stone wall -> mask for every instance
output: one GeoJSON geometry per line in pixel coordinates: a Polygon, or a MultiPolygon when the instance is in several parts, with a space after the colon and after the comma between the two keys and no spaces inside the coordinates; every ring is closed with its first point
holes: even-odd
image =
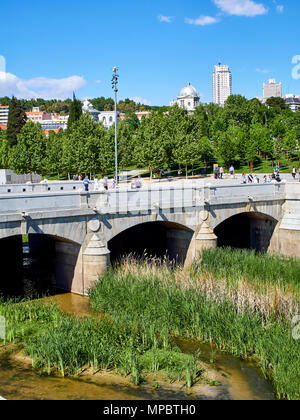
{"type": "Polygon", "coordinates": [[[27,182],[36,183],[40,183],[42,180],[42,176],[35,173],[18,175],[19,174],[17,174],[11,170],[7,169],[1,169],[0,172],[0,184],[26,184],[27,182]]]}

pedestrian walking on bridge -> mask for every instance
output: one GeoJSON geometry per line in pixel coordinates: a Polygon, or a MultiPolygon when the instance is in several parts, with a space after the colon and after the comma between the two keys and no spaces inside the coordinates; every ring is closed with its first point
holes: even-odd
{"type": "Polygon", "coordinates": [[[90,181],[88,175],[86,175],[83,181],[84,187],[85,187],[85,191],[89,191],[89,187],[90,181]]]}

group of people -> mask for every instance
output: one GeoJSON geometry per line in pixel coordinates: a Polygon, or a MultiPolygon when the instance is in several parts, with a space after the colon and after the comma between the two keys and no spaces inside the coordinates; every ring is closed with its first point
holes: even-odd
{"type": "MultiPolygon", "coordinates": [[[[100,181],[97,175],[96,177],[95,175],[93,185],[94,183],[94,191],[107,190],[108,190],[108,177],[101,177],[100,181]]],[[[89,191],[89,186],[92,182],[89,178],[89,177],[87,174],[85,177],[81,179],[80,178],[77,180],[82,180],[84,185],[85,191],[89,191]]],[[[115,188],[116,184],[116,182],[114,178],[110,187],[111,188],[115,188]]]]}
{"type": "MultiPolygon", "coordinates": [[[[88,175],[87,175],[83,178],[82,176],[82,179],[78,178],[78,180],[82,180],[85,190],[85,191],[89,191],[89,185],[93,183],[94,191],[101,191],[110,189],[114,189],[116,186],[116,181],[114,178],[112,181],[110,185],[109,185],[108,181],[108,177],[104,176],[102,176],[99,180],[98,176],[95,176],[93,182],[90,180],[88,175]]],[[[134,179],[131,183],[131,188],[134,189],[139,189],[143,187],[143,182],[141,176],[139,175],[137,179],[134,179]]],[[[73,178],[75,181],[75,176],[73,178]]]]}
{"type": "MultiPolygon", "coordinates": [[[[156,174],[158,178],[162,178],[166,176],[165,170],[162,168],[163,169],[158,168],[156,172],[156,174]]],[[[168,177],[171,176],[171,169],[169,166],[167,170],[167,175],[168,177]]],[[[178,174],[179,176],[179,171],[178,174]]]]}
{"type": "MultiPolygon", "coordinates": [[[[246,183],[255,184],[259,184],[260,182],[260,178],[255,174],[250,173],[250,174],[247,175],[243,173],[242,176],[242,184],[248,184],[246,183]]],[[[281,182],[281,180],[279,172],[274,172],[273,174],[269,175],[264,175],[263,179],[263,183],[281,182]]]]}
{"type": "Polygon", "coordinates": [[[216,167],[214,171],[214,175],[215,179],[223,179],[224,171],[223,167],[222,166],[220,167],[216,167]]]}

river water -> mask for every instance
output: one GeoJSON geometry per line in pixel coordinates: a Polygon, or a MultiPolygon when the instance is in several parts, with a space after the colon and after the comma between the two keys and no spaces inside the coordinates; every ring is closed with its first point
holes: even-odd
{"type": "MultiPolygon", "coordinates": [[[[197,350],[201,349],[201,358],[218,382],[213,384],[202,384],[196,385],[189,390],[184,386],[177,384],[162,383],[151,378],[138,387],[130,384],[127,378],[114,375],[109,372],[103,375],[82,375],[75,378],[65,378],[44,375],[33,369],[30,363],[15,346],[11,347],[0,346],[0,396],[14,400],[48,400],[161,400],[216,399],[251,400],[269,400],[274,399],[273,388],[262,376],[258,368],[253,364],[220,352],[216,352],[208,345],[187,340],[173,339],[183,352],[193,353],[197,350]]],[[[53,295],[42,299],[54,302],[66,313],[80,317],[93,316],[95,315],[89,306],[89,298],[69,293],[58,293],[53,282],[53,275],[47,276],[45,272],[38,270],[38,265],[25,254],[24,263],[26,267],[21,287],[19,289],[22,296],[34,296],[38,292],[47,291],[53,295]],[[42,279],[38,287],[35,285],[42,279]]]]}

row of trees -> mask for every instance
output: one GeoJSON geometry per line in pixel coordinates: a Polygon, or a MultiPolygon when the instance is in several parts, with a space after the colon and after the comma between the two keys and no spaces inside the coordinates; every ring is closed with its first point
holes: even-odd
{"type": "MultiPolygon", "coordinates": [[[[269,107],[262,105],[256,100],[249,101],[240,95],[229,97],[224,107],[211,104],[198,107],[192,115],[177,106],[170,108],[169,112],[153,112],[149,118],[143,118],[140,123],[135,115],[129,113],[127,118],[118,124],[118,149],[120,170],[132,166],[153,168],[198,165],[203,167],[217,161],[223,165],[236,164],[234,166],[257,163],[265,159],[279,160],[283,152],[292,152],[297,153],[300,149],[300,113],[294,114],[277,100],[269,103],[269,107]]],[[[2,168],[10,167],[19,173],[33,171],[44,174],[91,173],[105,173],[114,167],[114,127],[107,131],[101,123],[96,123],[87,115],[82,115],[80,109],[75,113],[76,101],[73,101],[74,112],[67,131],[51,132],[47,138],[39,125],[29,122],[22,126],[15,142],[11,142],[7,133],[0,131],[0,164],[2,168]]]]}
{"type": "MultiPolygon", "coordinates": [[[[47,100],[40,98],[35,99],[20,100],[20,105],[24,111],[31,111],[33,107],[39,107],[41,111],[45,111],[49,113],[56,113],[62,115],[69,115],[72,102],[72,99],[60,100],[47,100]]],[[[121,113],[125,113],[138,111],[155,110],[161,109],[164,111],[169,107],[158,107],[141,104],[137,104],[135,101],[128,99],[123,100],[119,101],[118,105],[118,109],[121,113]]],[[[89,100],[95,108],[100,111],[112,111],[114,108],[114,100],[111,98],[100,97],[89,100]]],[[[0,105],[11,106],[13,99],[8,97],[2,97],[0,100],[0,105]]]]}

